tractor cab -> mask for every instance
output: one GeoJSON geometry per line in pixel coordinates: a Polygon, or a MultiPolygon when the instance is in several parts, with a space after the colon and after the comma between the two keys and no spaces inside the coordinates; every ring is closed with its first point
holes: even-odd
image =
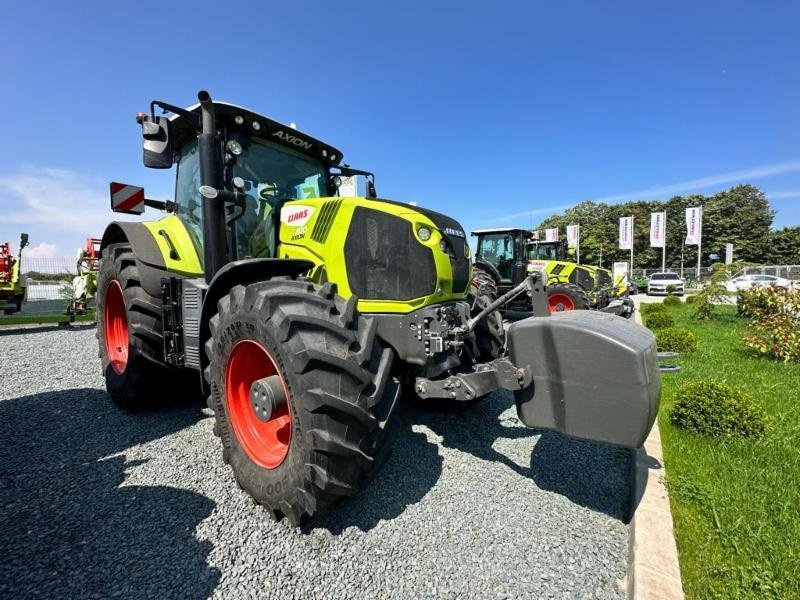
{"type": "MultiPolygon", "coordinates": [[[[365,177],[365,197],[375,197],[374,174],[341,164],[342,153],[333,147],[297,130],[294,125],[286,125],[236,105],[223,102],[214,102],[214,127],[219,133],[218,139],[211,140],[198,133],[203,127],[202,102],[185,109],[154,100],[150,114],[139,113],[136,120],[142,127],[144,165],[151,168],[176,168],[175,201],[163,202],[143,199],[132,208],[114,202],[114,184],[112,184],[112,210],[140,214],[146,206],[165,209],[173,213],[187,231],[198,255],[211,263],[213,273],[229,262],[250,258],[276,258],[281,209],[287,201],[338,196],[347,189],[355,193],[355,177],[365,177]],[[172,113],[170,117],[155,116],[156,106],[172,113]],[[202,153],[199,147],[205,143],[215,146],[202,153]],[[204,242],[210,229],[213,239],[209,245],[204,242]],[[201,155],[213,157],[202,164],[201,155]],[[204,203],[203,193],[212,203],[204,203]]],[[[170,249],[171,254],[181,255],[179,248],[170,249]]],[[[185,268],[189,273],[196,269],[185,268]]]]}
{"type": "Polygon", "coordinates": [[[572,260],[571,254],[575,251],[568,250],[566,240],[551,242],[543,242],[533,239],[529,239],[527,246],[527,256],[529,260],[552,260],[561,261],[572,260]]]}

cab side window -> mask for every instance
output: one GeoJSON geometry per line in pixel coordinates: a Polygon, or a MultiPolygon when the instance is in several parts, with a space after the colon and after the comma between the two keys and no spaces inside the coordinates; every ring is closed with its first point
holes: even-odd
{"type": "Polygon", "coordinates": [[[201,181],[200,174],[199,158],[196,140],[182,147],[179,161],[176,182],[175,201],[177,205],[177,214],[186,226],[198,250],[202,247],[202,203],[199,191],[201,181]]]}

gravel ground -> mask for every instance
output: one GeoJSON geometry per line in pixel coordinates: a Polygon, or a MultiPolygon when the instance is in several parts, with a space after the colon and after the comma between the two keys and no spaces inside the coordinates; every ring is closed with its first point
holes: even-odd
{"type": "Polygon", "coordinates": [[[621,521],[628,508],[629,452],[615,448],[571,440],[553,433],[536,434],[518,424],[510,394],[499,393],[469,412],[458,414],[435,413],[408,406],[402,407],[400,433],[388,464],[362,494],[339,507],[337,512],[302,529],[274,522],[237,488],[212,433],[212,420],[200,401],[187,401],[153,413],[130,415],[113,408],[104,391],[92,326],[69,329],[0,330],[0,598],[197,598],[317,598],[622,598],[627,556],[627,526],[621,521]]]}

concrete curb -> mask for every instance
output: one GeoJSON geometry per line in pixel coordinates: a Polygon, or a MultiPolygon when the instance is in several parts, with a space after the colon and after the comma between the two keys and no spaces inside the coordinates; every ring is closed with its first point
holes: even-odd
{"type": "MultiPolygon", "coordinates": [[[[657,420],[643,447],[633,452],[632,469],[632,516],[629,527],[629,550],[628,595],[631,600],[684,600],[684,595],[681,580],[677,549],[673,529],[673,523],[668,494],[664,480],[665,474],[660,431],[657,420]]],[[[641,325],[641,319],[638,310],[634,316],[641,325]]]]}

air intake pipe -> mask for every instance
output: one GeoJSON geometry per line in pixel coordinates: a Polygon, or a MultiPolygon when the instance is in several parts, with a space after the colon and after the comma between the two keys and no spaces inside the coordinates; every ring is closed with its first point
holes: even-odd
{"type": "MultiPolygon", "coordinates": [[[[198,94],[201,112],[201,131],[198,136],[198,145],[201,180],[201,186],[208,186],[215,189],[222,189],[221,141],[217,132],[214,105],[208,92],[201,90],[198,94]]],[[[209,283],[215,274],[227,263],[227,241],[223,199],[218,197],[212,198],[202,197],[204,263],[205,279],[209,283]]]]}

